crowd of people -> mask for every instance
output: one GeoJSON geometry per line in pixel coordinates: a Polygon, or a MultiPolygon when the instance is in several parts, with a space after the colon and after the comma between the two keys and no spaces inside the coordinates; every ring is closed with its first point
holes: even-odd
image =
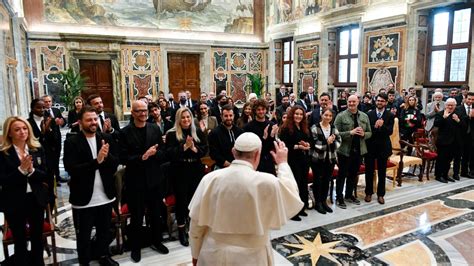
{"type": "MultiPolygon", "coordinates": [[[[118,265],[108,253],[110,223],[117,192],[115,181],[115,174],[119,165],[126,166],[120,202],[128,204],[131,217],[127,235],[132,260],[138,263],[141,259],[143,217],[148,216],[147,223],[151,230],[152,248],[163,255],[169,252],[162,242],[165,220],[163,199],[172,193],[176,199],[176,215],[179,242],[184,246],[189,246],[188,233],[190,215],[188,207],[205,173],[203,158],[210,157],[214,162],[210,170],[227,168],[233,164],[236,153],[234,149],[239,136],[250,133],[258,135],[258,157],[256,169],[260,172],[278,176],[275,151],[287,147],[288,163],[297,185],[301,207],[290,219],[300,221],[309,208],[308,172],[312,172],[314,179],[312,190],[314,201],[312,205],[318,213],[325,214],[334,212],[327,202],[329,187],[336,165],[338,169],[336,178],[336,206],[345,210],[347,203],[359,205],[360,201],[355,195],[360,165],[365,163],[365,202],[372,201],[374,170],[378,170],[377,202],[384,205],[387,160],[393,152],[390,137],[394,132],[394,123],[398,118],[400,139],[413,143],[413,134],[420,129],[433,136],[438,155],[435,171],[436,180],[445,183],[465,177],[474,179],[474,108],[474,94],[467,85],[445,96],[442,91],[436,90],[424,113],[422,104],[414,88],[397,93],[391,84],[387,88],[360,95],[344,90],[334,104],[328,92],[316,95],[313,88],[309,87],[297,96],[282,85],[274,97],[269,93],[260,99],[252,93],[240,111],[224,90],[218,93],[201,93],[198,101],[193,100],[189,91],[180,91],[175,102],[174,95],[161,93],[156,101],[145,95],[132,103],[130,123],[121,129],[115,116],[104,111],[104,105],[99,95],[91,95],[85,100],[80,97],[74,98],[74,109],[70,110],[66,121],[58,109],[52,107],[52,97],[47,95],[31,102],[31,112],[28,120],[15,116],[7,119],[4,124],[4,135],[0,155],[0,179],[2,203],[6,197],[11,204],[1,207],[15,237],[15,263],[27,266],[26,255],[25,225],[28,221],[31,231],[31,264],[42,265],[42,244],[40,227],[46,206],[55,204],[54,185],[62,179],[59,174],[59,157],[62,146],[60,128],[67,124],[71,129],[64,143],[64,166],[70,177],[69,184],[79,263],[86,265],[94,258],[99,258],[101,265],[118,265]],[[90,238],[93,226],[98,240],[92,250],[90,238]],[[447,176],[453,161],[453,176],[447,176]]],[[[242,151],[255,151],[244,147],[242,151]]]]}

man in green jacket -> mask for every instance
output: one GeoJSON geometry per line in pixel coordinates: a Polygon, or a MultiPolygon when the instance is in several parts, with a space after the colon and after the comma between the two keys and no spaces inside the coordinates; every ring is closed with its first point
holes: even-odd
{"type": "Polygon", "coordinates": [[[342,138],[342,143],[337,152],[338,154],[338,160],[339,172],[336,181],[337,206],[345,210],[346,206],[344,199],[359,206],[360,202],[354,195],[354,188],[358,185],[355,184],[361,161],[362,156],[367,153],[367,148],[365,140],[370,138],[372,134],[368,116],[364,113],[358,111],[359,98],[355,95],[351,95],[348,99],[348,109],[338,114],[335,121],[335,125],[339,132],[342,138]],[[347,178],[345,194],[345,199],[342,195],[344,184],[347,178]]]}

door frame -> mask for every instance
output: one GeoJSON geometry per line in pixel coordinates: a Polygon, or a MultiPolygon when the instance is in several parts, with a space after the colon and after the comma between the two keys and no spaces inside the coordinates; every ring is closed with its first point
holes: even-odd
{"type": "Polygon", "coordinates": [[[120,84],[121,80],[120,61],[120,52],[97,53],[91,52],[75,52],[75,51],[70,54],[70,66],[76,71],[80,71],[80,67],[79,60],[111,60],[112,82],[113,90],[112,88],[114,102],[113,106],[115,114],[119,120],[123,120],[124,115],[121,107],[123,102],[122,94],[120,84]]]}
{"type": "MultiPolygon", "coordinates": [[[[169,92],[168,57],[168,53],[196,54],[200,55],[199,63],[200,79],[200,92],[204,92],[209,93],[212,87],[211,78],[211,46],[197,45],[190,46],[188,45],[179,45],[161,44],[160,46],[163,83],[163,90],[166,96],[169,92]]],[[[176,100],[177,95],[174,95],[176,100]]]]}

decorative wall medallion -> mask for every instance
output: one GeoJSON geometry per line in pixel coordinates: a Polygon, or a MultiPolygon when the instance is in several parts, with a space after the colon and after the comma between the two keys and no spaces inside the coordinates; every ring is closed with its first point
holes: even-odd
{"type": "Polygon", "coordinates": [[[144,71],[152,70],[151,69],[151,64],[150,51],[136,50],[132,50],[132,58],[133,70],[144,71]]]}
{"type": "Polygon", "coordinates": [[[376,36],[370,36],[368,42],[368,62],[371,63],[388,62],[399,61],[399,49],[400,33],[393,33],[391,34],[382,35],[376,36]]]}
{"type": "Polygon", "coordinates": [[[246,53],[231,53],[231,70],[236,70],[238,71],[247,70],[246,55],[246,53]]]}

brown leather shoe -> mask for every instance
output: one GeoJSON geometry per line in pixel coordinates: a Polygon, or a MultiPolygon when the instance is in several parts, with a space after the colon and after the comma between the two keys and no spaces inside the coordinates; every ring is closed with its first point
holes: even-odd
{"type": "Polygon", "coordinates": [[[383,197],[378,197],[378,203],[383,204],[385,204],[385,201],[383,197]]]}
{"type": "Polygon", "coordinates": [[[366,201],[364,202],[371,202],[372,198],[372,195],[366,195],[364,200],[366,201]]]}

